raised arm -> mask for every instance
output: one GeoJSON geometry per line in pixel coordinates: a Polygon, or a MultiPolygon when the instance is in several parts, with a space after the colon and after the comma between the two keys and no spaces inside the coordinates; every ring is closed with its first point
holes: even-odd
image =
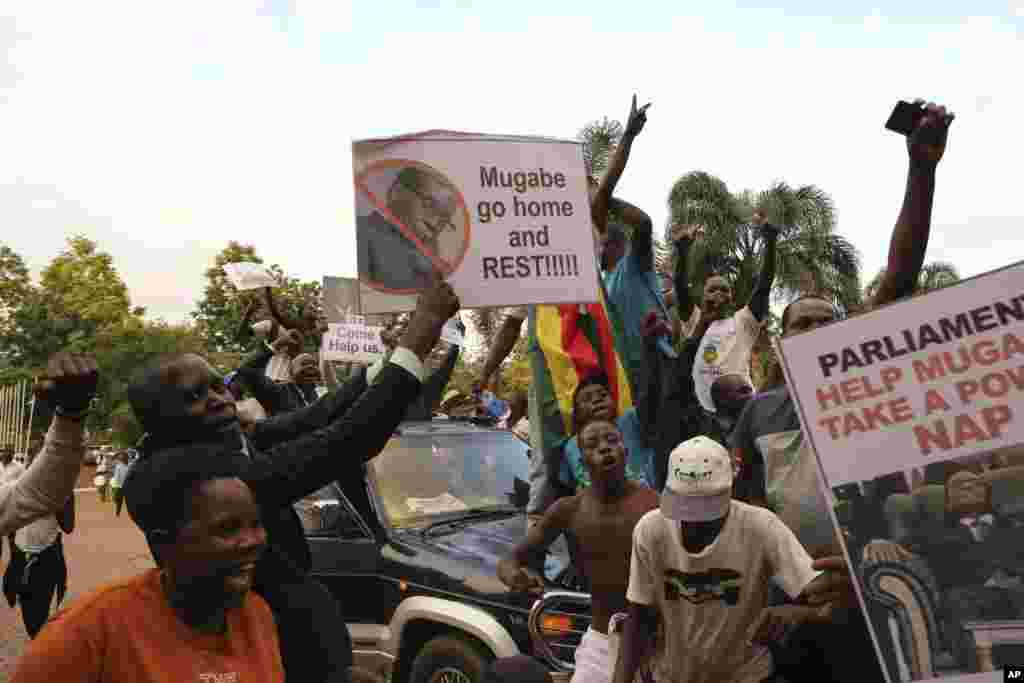
{"type": "Polygon", "coordinates": [[[764,249],[762,255],[762,266],[756,286],[747,305],[755,319],[760,322],[767,314],[769,310],[771,288],[775,277],[776,263],[776,245],[779,232],[777,227],[767,223],[763,212],[757,211],[754,215],[753,224],[759,228],[764,240],[764,249]]]}
{"type": "Polygon", "coordinates": [[[868,302],[871,307],[880,306],[908,296],[913,293],[923,264],[929,237],[935,182],[936,168],[944,153],[949,127],[955,116],[943,107],[929,104],[923,117],[907,140],[909,164],[903,204],[891,238],[885,274],[872,301],[868,302]]]}
{"type": "Polygon", "coordinates": [[[280,326],[287,330],[303,330],[309,327],[308,322],[300,318],[292,318],[282,315],[275,302],[271,287],[265,287],[261,292],[264,302],[274,321],[280,326]]]}
{"type": "Polygon", "coordinates": [[[624,222],[634,227],[630,246],[629,255],[634,261],[639,272],[647,272],[653,269],[653,224],[648,214],[634,205],[613,197],[610,201],[612,207],[618,211],[624,222]]]}
{"type": "Polygon", "coordinates": [[[624,171],[635,138],[641,132],[646,121],[646,112],[651,103],[637,109],[636,98],[634,94],[626,128],[620,141],[616,148],[611,161],[594,194],[591,199],[591,212],[594,225],[600,234],[604,234],[607,227],[608,214],[614,190],[624,171]]]}
{"type": "Polygon", "coordinates": [[[688,266],[690,249],[695,240],[704,234],[703,226],[695,225],[676,224],[671,227],[670,236],[674,244],[676,255],[676,260],[673,281],[679,316],[684,325],[690,319],[694,306],[694,302],[690,294],[688,275],[688,266]]]}
{"type": "Polygon", "coordinates": [[[40,518],[58,514],[64,507],[76,484],[84,455],[83,421],[96,391],[98,379],[96,361],[90,357],[63,352],[54,355],[48,362],[46,377],[34,389],[37,399],[45,400],[54,407],[56,414],[49,428],[42,448],[26,471],[15,481],[0,487],[0,537],[12,534],[20,528],[40,518]]]}
{"type": "Polygon", "coordinates": [[[327,394],[309,406],[293,411],[269,417],[254,424],[251,438],[255,446],[261,450],[267,450],[281,443],[290,441],[324,428],[347,413],[367,388],[365,368],[337,389],[327,394]]]}
{"type": "Polygon", "coordinates": [[[545,585],[544,578],[531,568],[534,559],[545,552],[550,545],[564,532],[569,528],[569,521],[578,503],[578,498],[562,498],[551,506],[538,523],[529,528],[526,538],[515,547],[510,555],[499,562],[497,569],[497,577],[514,592],[525,592],[542,593],[545,585]]]}
{"type": "Polygon", "coordinates": [[[431,374],[425,383],[422,390],[423,402],[431,416],[441,402],[445,388],[449,382],[461,349],[457,346],[452,346],[449,350],[442,365],[431,374]]]}
{"type": "Polygon", "coordinates": [[[246,308],[235,334],[235,340],[240,342],[248,338],[252,331],[249,324],[258,306],[258,301],[253,301],[246,308]]]}
{"type": "Polygon", "coordinates": [[[408,408],[419,395],[425,376],[424,361],[438,341],[445,322],[458,312],[458,300],[450,286],[442,281],[436,281],[420,297],[417,311],[399,345],[373,383],[346,412],[325,427],[283,443],[264,453],[252,466],[247,481],[265,506],[273,507],[291,504],[332,482],[343,478],[381,452],[403,418],[408,408]]]}

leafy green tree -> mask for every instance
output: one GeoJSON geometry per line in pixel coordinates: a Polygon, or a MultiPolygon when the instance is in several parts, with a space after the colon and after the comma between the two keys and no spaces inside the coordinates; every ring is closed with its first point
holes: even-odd
{"type": "Polygon", "coordinates": [[[7,248],[2,257],[6,288],[2,294],[12,306],[8,311],[0,339],[0,354],[14,367],[41,369],[52,354],[64,349],[90,353],[94,348],[95,336],[104,329],[144,315],[144,309],[131,307],[127,287],[118,273],[109,254],[98,250],[97,244],[79,235],[68,239],[67,247],[43,270],[38,287],[32,284],[19,256],[7,248]]]}
{"type": "Polygon", "coordinates": [[[699,287],[712,274],[724,275],[733,282],[735,301],[747,301],[756,284],[763,242],[756,228],[749,223],[755,209],[762,209],[770,222],[782,228],[777,250],[775,289],[778,297],[784,300],[808,291],[830,297],[837,305],[849,309],[861,303],[859,280],[860,259],[855,247],[846,239],[835,232],[836,220],[834,205],[827,193],[813,185],[794,187],[779,181],[765,191],[732,193],[723,181],[705,172],[695,171],[684,175],[673,185],[668,200],[672,223],[697,224],[705,226],[705,236],[691,249],[690,281],[699,287]]]}
{"type": "Polygon", "coordinates": [[[21,256],[6,245],[0,245],[0,335],[5,335],[10,332],[11,316],[23,303],[32,290],[32,285],[28,270],[21,256]]]}
{"type": "Polygon", "coordinates": [[[78,319],[94,323],[97,328],[120,322],[130,316],[142,316],[145,312],[144,308],[131,308],[127,287],[114,266],[112,257],[108,254],[97,250],[96,243],[81,236],[68,238],[68,248],[54,259],[41,273],[40,292],[44,302],[55,317],[78,319]]]}
{"type": "MultiPolygon", "coordinates": [[[[919,295],[957,283],[961,278],[957,268],[953,264],[946,262],[932,262],[924,265],[918,279],[915,295],[919,295]]],[[[866,301],[874,296],[887,270],[883,267],[868,284],[865,288],[863,296],[866,301]]]]}

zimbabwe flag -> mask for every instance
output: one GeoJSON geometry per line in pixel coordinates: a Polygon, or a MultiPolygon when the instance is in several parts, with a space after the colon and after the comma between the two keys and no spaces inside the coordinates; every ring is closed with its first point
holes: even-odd
{"type": "Polygon", "coordinates": [[[595,304],[539,305],[532,308],[529,320],[529,350],[535,394],[540,407],[542,444],[545,453],[572,434],[572,397],[581,379],[592,372],[603,370],[610,380],[610,388],[620,415],[632,406],[632,393],[627,372],[620,362],[616,344],[615,321],[610,317],[602,286],[600,287],[601,302],[595,304]]]}

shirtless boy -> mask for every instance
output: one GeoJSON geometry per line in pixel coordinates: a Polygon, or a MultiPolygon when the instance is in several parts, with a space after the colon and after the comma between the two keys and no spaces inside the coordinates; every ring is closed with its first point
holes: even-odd
{"type": "Polygon", "coordinates": [[[531,558],[548,547],[563,533],[571,534],[576,541],[580,568],[589,581],[592,603],[592,624],[577,650],[574,682],[610,682],[615,663],[610,660],[608,629],[611,615],[625,611],[634,526],[647,512],[658,507],[660,498],[652,489],[626,478],[626,451],[621,433],[613,421],[594,419],[586,424],[579,433],[579,442],[592,485],[574,496],[560,499],[546,513],[540,522],[531,528],[526,539],[498,567],[498,577],[513,590],[541,593],[544,589],[544,579],[527,566],[531,558]]]}

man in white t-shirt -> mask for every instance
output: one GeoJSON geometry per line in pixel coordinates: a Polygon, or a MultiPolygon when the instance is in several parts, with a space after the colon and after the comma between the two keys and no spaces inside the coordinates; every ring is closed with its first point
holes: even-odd
{"type": "Polygon", "coordinates": [[[825,618],[830,606],[822,601],[829,580],[814,569],[812,560],[791,531],[771,511],[732,500],[733,467],[728,451],[709,437],[699,436],[680,444],[670,455],[669,472],[659,508],[647,513],[635,528],[628,591],[629,615],[621,643],[615,682],[633,682],[654,632],[660,633],[653,660],[653,674],[656,681],[759,683],[773,674],[772,658],[766,644],[784,636],[788,628],[805,620],[825,618]],[[818,604],[769,608],[769,587],[772,580],[793,598],[818,604]]]}
{"type": "MultiPolygon", "coordinates": [[[[717,412],[710,390],[716,379],[726,374],[739,374],[749,380],[751,353],[761,331],[761,324],[768,312],[771,289],[775,277],[776,243],[780,229],[766,222],[764,212],[756,211],[751,222],[759,229],[763,238],[762,267],[755,289],[746,305],[733,313],[733,293],[731,283],[724,277],[715,274],[706,280],[703,291],[701,309],[706,319],[712,320],[700,343],[692,369],[696,395],[702,407],[709,413],[717,412]]],[[[685,268],[691,245],[704,231],[698,226],[677,225],[671,230],[678,261],[676,277],[681,318],[690,319],[693,307],[685,268]]]]}

